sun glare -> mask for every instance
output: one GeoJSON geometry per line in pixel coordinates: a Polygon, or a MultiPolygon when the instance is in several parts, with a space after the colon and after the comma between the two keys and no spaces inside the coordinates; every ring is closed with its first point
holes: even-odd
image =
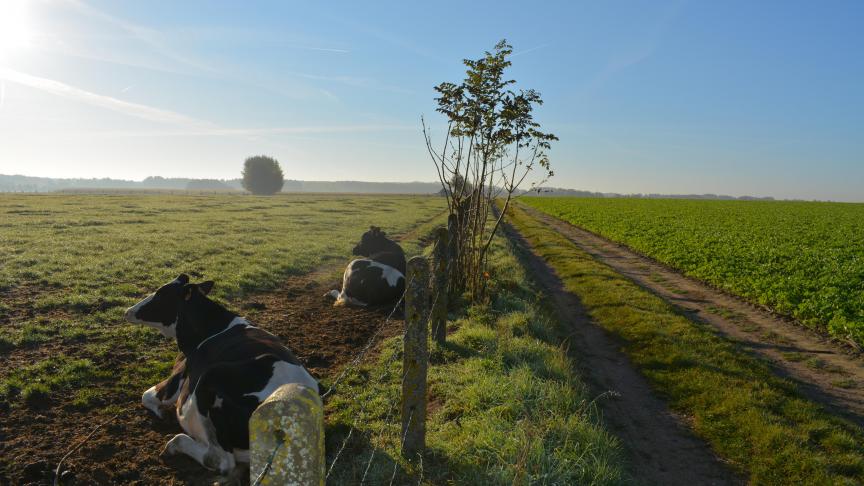
{"type": "Polygon", "coordinates": [[[32,32],[30,26],[27,0],[3,0],[0,4],[0,59],[10,56],[26,47],[30,44],[32,32]]]}

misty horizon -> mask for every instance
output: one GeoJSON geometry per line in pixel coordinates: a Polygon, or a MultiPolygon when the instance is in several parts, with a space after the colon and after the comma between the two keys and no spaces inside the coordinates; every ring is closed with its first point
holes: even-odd
{"type": "MultiPolygon", "coordinates": [[[[226,190],[233,191],[244,191],[241,178],[205,178],[149,176],[139,180],[104,177],[82,178],[58,178],[29,176],[21,174],[0,174],[0,192],[59,192],[81,190],[145,190],[160,189],[198,191],[226,190]],[[223,186],[206,185],[207,183],[217,183],[223,186]],[[195,187],[188,187],[190,183],[195,187]]],[[[304,180],[285,177],[285,185],[281,192],[359,193],[374,194],[435,194],[442,190],[441,183],[436,181],[382,181],[360,180],[304,180]]],[[[863,201],[840,201],[829,199],[781,198],[768,194],[743,194],[679,192],[661,193],[643,192],[595,191],[589,189],[557,186],[552,182],[539,186],[538,196],[563,196],[621,198],[643,197],[648,198],[715,199],[763,200],[791,200],[858,203],[863,201]]],[[[530,193],[535,191],[522,190],[518,192],[530,193]]]]}

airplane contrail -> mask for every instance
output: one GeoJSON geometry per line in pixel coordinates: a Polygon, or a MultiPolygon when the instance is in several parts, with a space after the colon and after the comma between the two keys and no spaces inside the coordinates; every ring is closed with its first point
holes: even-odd
{"type": "Polygon", "coordinates": [[[129,116],[162,123],[181,125],[198,128],[215,128],[214,124],[172,111],[130,102],[84,90],[55,80],[36,76],[10,69],[0,69],[0,79],[46,92],[61,97],[74,100],[125,114],[129,116]]]}

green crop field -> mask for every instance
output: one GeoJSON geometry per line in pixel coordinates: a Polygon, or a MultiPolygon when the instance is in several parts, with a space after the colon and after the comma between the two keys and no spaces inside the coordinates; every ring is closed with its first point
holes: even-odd
{"type": "Polygon", "coordinates": [[[600,235],[622,243],[650,257],[681,270],[686,274],[795,318],[808,326],[828,331],[834,336],[864,343],[864,204],[797,202],[626,199],[560,198],[525,198],[526,204],[600,235]]]}

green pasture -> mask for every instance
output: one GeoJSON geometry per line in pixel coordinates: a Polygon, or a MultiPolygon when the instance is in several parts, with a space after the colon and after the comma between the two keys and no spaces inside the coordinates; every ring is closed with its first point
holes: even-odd
{"type": "MultiPolygon", "coordinates": [[[[404,233],[441,213],[445,203],[440,198],[401,196],[282,195],[273,197],[230,195],[6,195],[0,197],[0,356],[14,364],[0,369],[0,399],[15,403],[35,399],[58,390],[69,390],[76,405],[101,404],[100,396],[113,388],[137,395],[166,374],[176,350],[155,331],[123,322],[122,310],[183,271],[198,279],[216,280],[215,296],[230,302],[242,298],[246,293],[272,288],[289,275],[304,273],[322,265],[345,261],[364,230],[374,224],[393,234],[404,233]],[[57,347],[57,352],[41,353],[50,347],[57,347]]],[[[406,241],[406,251],[417,251],[416,237],[406,241]]]]}

